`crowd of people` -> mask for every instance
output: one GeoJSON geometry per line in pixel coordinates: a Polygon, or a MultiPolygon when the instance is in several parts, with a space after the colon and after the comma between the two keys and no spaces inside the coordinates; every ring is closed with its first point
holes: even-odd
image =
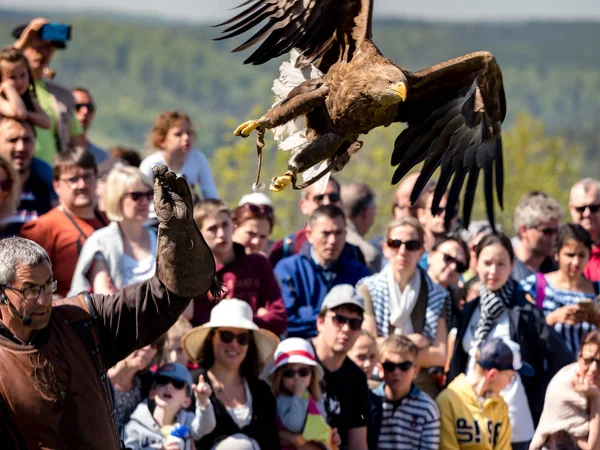
{"type": "Polygon", "coordinates": [[[58,448],[120,448],[106,438],[114,434],[122,449],[324,449],[331,450],[400,449],[600,449],[600,182],[586,177],[571,187],[567,218],[560,204],[540,190],[523,195],[514,212],[514,238],[482,221],[463,226],[457,216],[450,218],[451,231],[445,230],[446,195],[436,215],[431,208],[436,183],[430,180],[415,203],[409,199],[418,174],[405,176],[392,199],[377,199],[377,187],[358,183],[341,185],[331,176],[324,190],[311,186],[300,193],[299,208],[306,218],[305,226],[274,242],[271,238],[277,215],[269,195],[256,191],[237,199],[221,199],[206,156],[194,147],[195,135],[192,119],[182,111],[168,110],[158,116],[149,134],[152,151],[146,155],[128,148],[101,149],[86,138],[97,108],[91,91],[83,87],[67,89],[48,78],[53,52],[66,49],[63,42],[41,41],[38,34],[46,19],[36,19],[14,30],[15,44],[0,51],[0,425],[0,438],[20,443],[17,448],[58,448]],[[152,179],[164,165],[190,188],[189,214],[177,214],[164,199],[170,189],[186,200],[177,184],[161,172],[160,190],[152,179]],[[96,429],[76,418],[84,401],[96,401],[109,419],[96,429]],[[391,219],[381,237],[367,239],[382,203],[390,201],[391,219]],[[95,310],[104,322],[99,335],[79,331],[93,326],[95,310]],[[199,243],[180,246],[197,229],[207,254],[199,243]],[[37,364],[22,361],[22,354],[40,350],[37,364]],[[66,312],[85,302],[85,318],[66,312]],[[39,373],[53,366],[51,381],[39,382],[39,373]],[[34,400],[22,401],[19,393],[35,390],[34,400]],[[221,288],[207,286],[213,272],[221,288]],[[75,357],[80,367],[64,366],[75,357]],[[98,371],[98,380],[83,373],[98,371]],[[51,343],[61,350],[44,351],[51,343]]]}

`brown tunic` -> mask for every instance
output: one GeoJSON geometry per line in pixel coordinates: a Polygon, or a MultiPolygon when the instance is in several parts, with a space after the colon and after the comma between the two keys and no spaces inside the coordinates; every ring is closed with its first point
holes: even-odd
{"type": "MultiPolygon", "coordinates": [[[[91,324],[84,296],[80,296],[55,302],[48,326],[36,335],[31,345],[19,345],[0,335],[0,407],[8,417],[3,418],[0,412],[0,425],[3,437],[18,434],[27,448],[60,449],[120,449],[119,437],[112,413],[112,405],[103,393],[102,384],[107,382],[105,373],[99,377],[88,351],[71,323],[81,319],[86,327],[91,324]],[[12,421],[12,430],[6,430],[12,421]]],[[[101,353],[106,367],[111,367],[135,350],[149,344],[169,329],[189,303],[189,299],[180,298],[166,289],[156,276],[141,284],[127,287],[112,296],[92,295],[100,326],[101,353]]],[[[16,443],[2,443],[1,448],[18,447],[16,443]]]]}

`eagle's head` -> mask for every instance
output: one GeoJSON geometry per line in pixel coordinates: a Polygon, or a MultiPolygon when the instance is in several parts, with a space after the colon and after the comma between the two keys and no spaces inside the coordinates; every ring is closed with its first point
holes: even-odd
{"type": "Polygon", "coordinates": [[[386,106],[397,104],[405,100],[407,95],[407,80],[405,75],[401,69],[394,65],[390,64],[384,64],[373,67],[369,72],[372,78],[369,90],[372,97],[379,103],[386,106]]]}

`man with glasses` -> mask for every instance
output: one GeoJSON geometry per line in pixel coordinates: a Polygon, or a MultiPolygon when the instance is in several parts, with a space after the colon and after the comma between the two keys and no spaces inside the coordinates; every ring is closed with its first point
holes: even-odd
{"type": "Polygon", "coordinates": [[[332,428],[336,428],[341,438],[340,450],[367,450],[367,437],[366,420],[368,413],[368,387],[365,374],[347,357],[347,353],[352,347],[360,335],[364,309],[364,300],[350,284],[341,284],[332,288],[323,301],[318,314],[317,321],[318,334],[312,341],[317,361],[324,370],[324,380],[323,402],[325,406],[327,422],[332,428]]]}
{"type": "Polygon", "coordinates": [[[355,260],[343,254],[346,232],[346,221],[343,211],[335,205],[325,205],[317,208],[310,216],[306,230],[308,245],[304,246],[299,254],[282,259],[275,268],[275,273],[280,282],[282,294],[288,317],[288,336],[307,338],[315,336],[317,330],[315,322],[325,296],[335,286],[341,284],[355,285],[359,280],[369,274],[367,267],[355,260]]]}
{"type": "Polygon", "coordinates": [[[53,171],[53,185],[59,199],[59,205],[37,219],[23,226],[20,235],[41,245],[47,252],[54,267],[54,274],[58,282],[58,289],[56,295],[62,298],[68,294],[77,262],[81,250],[87,238],[96,230],[108,225],[109,221],[105,216],[97,210],[96,187],[97,166],[93,154],[81,147],[75,147],[64,152],[60,153],[55,157],[53,171]]]}
{"type": "MultiPolygon", "coordinates": [[[[331,176],[325,190],[322,194],[315,183],[303,190],[303,195],[299,202],[300,209],[303,215],[309,217],[319,206],[333,205],[339,208],[343,207],[340,191],[340,184],[331,176]]],[[[307,241],[307,226],[297,231],[286,236],[281,240],[274,243],[269,253],[269,259],[273,267],[282,259],[299,253],[307,241]]],[[[346,244],[344,250],[344,254],[360,262],[365,265],[365,259],[359,248],[351,244],[346,244]]]]}
{"type": "Polygon", "coordinates": [[[44,18],[36,18],[28,23],[17,27],[13,30],[12,34],[17,40],[13,45],[16,49],[21,49],[28,60],[34,82],[39,103],[41,107],[51,119],[52,127],[48,130],[36,127],[36,138],[35,155],[50,164],[57,153],[75,145],[85,146],[85,140],[82,129],[78,121],[74,120],[75,104],[73,96],[69,90],[55,83],[44,76],[57,49],[62,50],[66,48],[66,41],[41,41],[40,36],[42,27],[50,22],[44,18]]]}
{"type": "Polygon", "coordinates": [[[0,241],[0,412],[0,447],[10,449],[25,448],[118,450],[121,446],[113,411],[114,405],[106,370],[136,350],[153,343],[170,328],[189,303],[190,299],[209,290],[218,291],[213,256],[193,222],[191,196],[187,183],[164,166],[155,170],[155,204],[159,223],[156,275],[146,282],[127,287],[112,295],[82,293],[75,297],[52,302],[52,294],[56,288],[52,264],[44,249],[32,241],[21,238],[10,238],[0,241]]]}
{"type": "Polygon", "coordinates": [[[34,157],[34,153],[36,138],[33,127],[29,122],[0,116],[0,155],[10,163],[19,175],[21,196],[15,214],[2,220],[5,227],[3,234],[7,236],[18,235],[23,224],[33,220],[46,213],[52,208],[53,199],[55,195],[52,185],[52,168],[43,161],[34,157]]]}
{"type": "Polygon", "coordinates": [[[573,223],[578,224],[587,230],[590,234],[594,243],[591,256],[584,273],[589,280],[594,281],[600,281],[600,182],[591,178],[585,178],[576,183],[571,189],[569,200],[569,209],[573,223]]]}
{"type": "Polygon", "coordinates": [[[75,111],[76,117],[83,130],[87,150],[93,154],[96,160],[96,164],[99,165],[104,161],[108,159],[109,155],[106,151],[95,145],[89,140],[87,134],[92,123],[95,117],[96,107],[90,91],[82,87],[75,87],[72,92],[75,100],[75,111]]]}
{"type": "Polygon", "coordinates": [[[563,218],[563,211],[556,200],[539,191],[533,191],[523,196],[515,208],[514,217],[514,229],[519,238],[518,244],[514,245],[515,259],[513,273],[513,277],[518,283],[534,273],[548,273],[557,269],[554,258],[556,242],[560,225],[563,218]]]}

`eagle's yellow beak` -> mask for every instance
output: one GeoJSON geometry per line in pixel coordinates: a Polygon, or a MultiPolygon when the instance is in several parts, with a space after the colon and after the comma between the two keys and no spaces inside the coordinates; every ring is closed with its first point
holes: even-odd
{"type": "Polygon", "coordinates": [[[406,99],[407,93],[407,88],[404,82],[399,82],[394,90],[401,99],[403,101],[407,100],[406,99]]]}

